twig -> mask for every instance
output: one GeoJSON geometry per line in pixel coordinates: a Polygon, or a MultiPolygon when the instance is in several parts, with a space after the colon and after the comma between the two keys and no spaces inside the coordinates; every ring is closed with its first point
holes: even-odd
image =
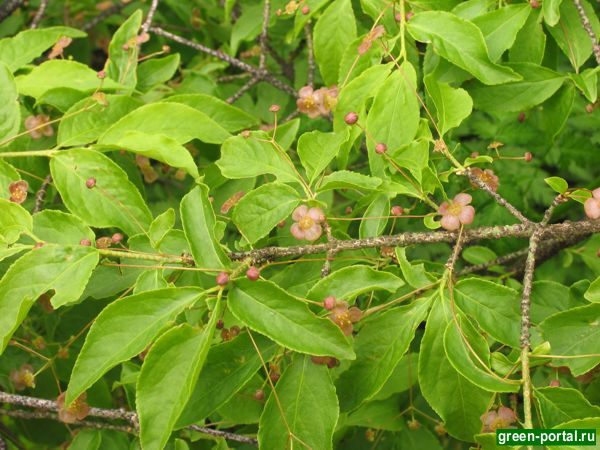
{"type": "Polygon", "coordinates": [[[15,10],[21,6],[25,2],[22,0],[6,0],[0,7],[0,22],[2,21],[12,14],[15,10]]]}
{"type": "Polygon", "coordinates": [[[263,20],[261,32],[259,40],[260,44],[259,69],[265,69],[266,65],[266,58],[268,50],[267,48],[268,40],[268,28],[269,22],[270,4],[270,0],[264,0],[263,15],[263,20]]]}
{"type": "Polygon", "coordinates": [[[307,63],[308,67],[307,74],[307,83],[310,87],[314,87],[315,62],[314,55],[312,35],[312,28],[309,20],[304,28],[306,41],[307,55],[307,63]]]}
{"type": "Polygon", "coordinates": [[[159,1],[157,0],[152,0],[151,4],[149,9],[145,20],[141,28],[143,33],[147,33],[151,25],[158,6],[159,1]]]}
{"type": "Polygon", "coordinates": [[[531,221],[524,216],[520,211],[509,202],[492,189],[484,182],[478,177],[474,174],[470,168],[464,170],[464,175],[468,177],[471,182],[481,189],[485,191],[494,198],[494,199],[499,205],[504,207],[515,217],[521,222],[525,224],[531,224],[531,221]]]}
{"type": "Polygon", "coordinates": [[[49,0],[40,0],[40,4],[32,22],[30,26],[31,30],[37,28],[43,17],[46,9],[49,2],[49,0]]]}
{"type": "MultiPolygon", "coordinates": [[[[335,250],[328,250],[326,256],[326,260],[322,268],[321,273],[321,277],[325,277],[329,275],[331,271],[331,261],[335,255],[335,250]]],[[[323,225],[326,233],[327,240],[329,244],[336,242],[332,234],[331,228],[328,222],[325,221],[323,225]]]]}
{"type": "Polygon", "coordinates": [[[88,31],[92,29],[101,22],[111,16],[120,13],[122,9],[124,9],[128,2],[121,0],[112,6],[101,12],[96,16],[93,17],[90,21],[86,23],[81,27],[82,31],[88,31]]]}
{"type": "Polygon", "coordinates": [[[502,256],[490,261],[483,263],[469,266],[465,268],[458,272],[458,275],[461,276],[473,273],[481,272],[485,271],[491,267],[498,265],[503,265],[517,260],[526,256],[528,252],[528,248],[525,248],[502,256]]]}
{"type": "Polygon", "coordinates": [[[259,78],[253,77],[247,82],[234,94],[228,98],[226,100],[227,103],[232,104],[236,102],[238,100],[248,91],[255,85],[259,82],[259,78]]]}
{"type": "Polygon", "coordinates": [[[191,425],[186,428],[206,434],[214,436],[222,437],[229,440],[238,442],[247,443],[255,445],[258,443],[256,439],[249,437],[228,432],[220,430],[216,430],[211,428],[202,427],[195,425],[191,425]]]}
{"type": "Polygon", "coordinates": [[[49,186],[52,181],[51,175],[49,173],[45,178],[35,196],[35,205],[31,213],[34,214],[42,210],[43,205],[47,191],[49,186]]]}
{"type": "Polygon", "coordinates": [[[292,87],[278,79],[265,70],[253,66],[220,51],[212,49],[203,45],[189,40],[181,36],[169,32],[159,27],[151,27],[150,31],[160,36],[165,37],[183,45],[190,47],[224,61],[235,67],[252,74],[256,77],[258,77],[260,81],[264,81],[285,92],[295,97],[296,93],[292,87]]]}
{"type": "Polygon", "coordinates": [[[597,64],[600,64],[600,46],[596,36],[591,25],[591,23],[580,0],[573,0],[575,6],[579,13],[582,25],[584,29],[587,33],[591,41],[593,53],[595,57],[597,64]]]}

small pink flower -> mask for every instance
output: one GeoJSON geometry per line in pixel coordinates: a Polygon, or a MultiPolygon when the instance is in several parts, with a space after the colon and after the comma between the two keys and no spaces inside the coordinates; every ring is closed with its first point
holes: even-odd
{"type": "Polygon", "coordinates": [[[500,406],[497,411],[489,411],[481,416],[481,420],[483,424],[483,432],[492,432],[497,429],[508,428],[512,428],[511,426],[517,419],[514,411],[509,408],[504,406],[500,406]]]}
{"type": "Polygon", "coordinates": [[[51,125],[47,123],[51,120],[48,115],[38,115],[36,116],[29,116],[24,120],[24,125],[30,135],[34,139],[39,139],[43,136],[50,137],[54,135],[54,131],[51,125]]]}
{"type": "Polygon", "coordinates": [[[473,222],[475,213],[475,209],[468,204],[472,201],[472,197],[468,194],[464,193],[460,193],[454,197],[454,199],[447,202],[443,202],[438,209],[438,213],[442,215],[441,224],[444,229],[451,231],[458,230],[461,225],[467,225],[473,222]]]}
{"type": "Polygon", "coordinates": [[[298,93],[299,97],[297,101],[297,107],[300,112],[307,114],[309,118],[314,118],[318,117],[321,113],[322,97],[322,93],[320,90],[314,91],[312,87],[308,86],[305,86],[300,89],[298,93]]]}
{"type": "Polygon", "coordinates": [[[338,89],[336,85],[334,85],[329,88],[323,87],[316,91],[322,99],[320,106],[320,111],[323,116],[327,115],[334,110],[337,103],[338,89]]]}
{"type": "Polygon", "coordinates": [[[373,41],[381,37],[385,34],[385,29],[382,25],[378,25],[366,35],[358,48],[359,55],[363,55],[371,48],[373,41]]]}
{"type": "Polygon", "coordinates": [[[339,327],[346,336],[350,336],[353,331],[353,324],[361,320],[362,316],[362,311],[358,308],[353,306],[349,308],[348,303],[344,301],[337,301],[335,305],[327,317],[339,327]]]}
{"type": "Polygon", "coordinates": [[[313,241],[319,238],[322,233],[322,228],[320,224],[325,220],[324,212],[319,208],[314,207],[309,209],[306,205],[302,205],[297,207],[292,214],[292,218],[295,222],[291,227],[291,233],[295,238],[300,240],[304,239],[309,241],[313,241]]]}
{"type": "Polygon", "coordinates": [[[588,218],[596,220],[600,218],[600,188],[596,188],[596,189],[592,191],[592,198],[587,199],[584,204],[585,212],[588,218]]]}
{"type": "Polygon", "coordinates": [[[64,49],[70,45],[73,39],[68,37],[62,36],[53,47],[48,55],[48,59],[55,59],[58,57],[63,57],[64,49]]]}
{"type": "MultiPolygon", "coordinates": [[[[472,168],[470,172],[493,191],[496,192],[498,188],[499,184],[499,178],[491,169],[487,169],[483,170],[479,168],[472,168]]],[[[473,183],[471,183],[474,187],[478,188],[478,186],[473,183]]]]}

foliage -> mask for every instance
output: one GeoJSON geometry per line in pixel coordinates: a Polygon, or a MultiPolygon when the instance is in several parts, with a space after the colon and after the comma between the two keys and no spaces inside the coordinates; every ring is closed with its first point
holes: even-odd
{"type": "Polygon", "coordinates": [[[0,394],[6,405],[0,435],[11,448],[209,449],[244,448],[378,449],[495,448],[495,427],[600,428],[600,338],[600,237],[600,201],[598,92],[598,3],[586,0],[494,2],[483,0],[284,0],[49,2],[0,2],[0,270],[0,394]]]}

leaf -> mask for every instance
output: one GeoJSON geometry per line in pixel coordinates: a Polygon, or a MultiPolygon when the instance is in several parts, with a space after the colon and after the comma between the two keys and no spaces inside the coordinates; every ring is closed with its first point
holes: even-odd
{"type": "Polygon", "coordinates": [[[581,392],[576,389],[556,387],[541,387],[535,389],[534,396],[539,406],[543,423],[546,428],[553,428],[563,423],[578,419],[583,419],[595,417],[600,417],[600,407],[593,405],[585,398],[581,392]]]}
{"type": "Polygon", "coordinates": [[[343,424],[338,423],[338,427],[343,426],[362,427],[380,430],[393,431],[399,431],[405,428],[405,423],[403,419],[398,413],[398,397],[392,397],[384,400],[376,400],[365,403],[356,410],[348,414],[346,421],[342,422],[343,424]]]}
{"type": "Polygon", "coordinates": [[[374,191],[380,186],[382,182],[380,178],[373,177],[350,171],[343,170],[334,172],[324,177],[323,178],[317,190],[321,192],[329,190],[344,189],[349,189],[374,191]]]}
{"type": "Polygon", "coordinates": [[[262,361],[268,362],[274,355],[278,347],[275,343],[258,334],[253,335],[251,340],[249,333],[244,333],[233,340],[214,346],[210,350],[205,364],[198,378],[198,382],[178,422],[178,427],[184,427],[205,418],[232,398],[234,394],[243,388],[262,366],[262,361]],[[258,350],[254,347],[253,340],[256,344],[258,350]]]}
{"type": "Polygon", "coordinates": [[[0,62],[4,62],[12,72],[25,65],[41,55],[46,50],[53,46],[61,37],[67,37],[76,38],[85,37],[87,34],[74,28],[59,26],[40,29],[31,29],[20,32],[16,36],[0,40],[0,62]]]}
{"type": "Polygon", "coordinates": [[[323,365],[315,365],[308,356],[297,355],[292,363],[286,370],[277,384],[276,399],[274,393],[270,395],[260,419],[258,437],[260,448],[279,449],[297,447],[296,441],[300,447],[323,450],[331,450],[333,434],[339,416],[338,403],[335,390],[328,369],[323,365]]]}
{"type": "Polygon", "coordinates": [[[425,86],[435,105],[437,120],[437,125],[442,136],[449,130],[458,126],[471,114],[472,110],[473,102],[467,91],[460,88],[452,88],[449,84],[437,82],[431,75],[424,77],[425,86]]]}
{"type": "Polygon", "coordinates": [[[468,320],[460,316],[456,319],[449,322],[446,328],[443,339],[446,356],[456,371],[473,383],[481,388],[491,392],[518,392],[520,389],[520,381],[504,380],[499,375],[490,373],[489,360],[489,349],[484,337],[479,334],[468,320]],[[484,349],[484,352],[477,352],[478,347],[484,349]],[[486,360],[482,359],[485,351],[486,360]],[[475,352],[477,357],[471,353],[475,352]],[[457,324],[460,324],[460,331],[457,324]]]}
{"type": "MultiPolygon", "coordinates": [[[[526,62],[540,65],[542,62],[546,45],[546,36],[539,18],[540,12],[532,11],[529,16],[524,26],[520,29],[512,46],[509,51],[509,62],[526,62]]],[[[543,6],[547,3],[543,2],[543,6]]]]}
{"type": "Polygon", "coordinates": [[[508,67],[493,63],[490,59],[483,35],[479,28],[472,23],[447,12],[441,11],[427,11],[415,14],[407,24],[407,28],[415,40],[422,42],[432,43],[435,52],[457,66],[469,72],[484,84],[493,85],[519,80],[520,76],[508,67]]]}
{"type": "Polygon", "coordinates": [[[337,133],[333,132],[329,133],[325,133],[318,130],[302,134],[299,139],[297,149],[298,155],[302,164],[305,169],[309,184],[313,184],[339,152],[341,146],[348,138],[348,132],[346,128],[343,132],[337,133]]]}
{"type": "Polygon", "coordinates": [[[232,179],[237,179],[255,177],[265,174],[271,174],[276,176],[279,181],[284,182],[290,182],[299,181],[297,176],[284,155],[279,152],[271,143],[261,141],[264,139],[269,139],[264,132],[252,132],[250,136],[246,138],[240,135],[227,139],[223,144],[221,148],[221,157],[216,163],[224,177],[232,179]]]}
{"type": "Polygon", "coordinates": [[[330,320],[318,317],[309,310],[307,304],[289,294],[271,282],[265,281],[251,281],[243,279],[236,281],[228,296],[228,306],[231,312],[241,321],[251,328],[272,339],[281,345],[298,352],[321,356],[331,356],[341,359],[354,359],[355,355],[350,344],[339,328],[330,320]]]}
{"type": "Polygon", "coordinates": [[[292,212],[296,207],[301,202],[302,198],[294,188],[284,184],[275,182],[265,184],[243,196],[236,205],[232,214],[232,220],[246,240],[251,244],[253,244],[266,235],[280,222],[289,217],[292,212]]]}
{"type": "Polygon", "coordinates": [[[543,127],[546,135],[549,142],[552,142],[563,129],[572,110],[575,98],[575,87],[570,83],[563,85],[557,92],[544,103],[541,113],[543,127]]]}
{"type": "Polygon", "coordinates": [[[133,130],[127,131],[120,136],[117,141],[110,141],[104,140],[104,145],[108,145],[112,147],[117,147],[164,163],[170,166],[183,169],[196,180],[200,177],[196,164],[188,149],[179,144],[177,141],[164,134],[150,134],[133,130]]]}
{"type": "Polygon", "coordinates": [[[158,269],[150,270],[152,269],[141,272],[135,281],[134,288],[132,294],[138,294],[143,292],[156,290],[169,287],[169,285],[165,279],[162,274],[164,270],[158,269]]]}
{"type": "Polygon", "coordinates": [[[0,351],[4,351],[12,335],[26,316],[29,310],[42,294],[53,289],[52,305],[56,308],[79,300],[95,266],[98,262],[98,252],[93,248],[81,246],[59,246],[47,244],[40,248],[35,249],[22,256],[10,266],[0,281],[0,335],[2,339],[0,351]]]}
{"type": "Polygon", "coordinates": [[[355,341],[356,355],[356,360],[352,362],[349,369],[342,373],[336,384],[341,410],[346,411],[353,410],[363,402],[373,397],[384,385],[408,349],[417,328],[425,318],[431,304],[431,298],[425,298],[416,301],[409,305],[392,309],[365,319],[355,341]]]}
{"type": "Polygon", "coordinates": [[[533,283],[532,291],[530,296],[531,304],[531,319],[534,324],[538,324],[551,315],[579,305],[570,299],[570,293],[568,287],[559,283],[546,280],[541,281],[537,281],[533,283]]]}
{"type": "Polygon", "coordinates": [[[205,184],[200,184],[182,198],[180,211],[183,228],[193,256],[197,266],[202,268],[219,269],[229,266],[229,260],[218,240],[215,232],[216,218],[208,197],[208,188],[205,184]]]}
{"type": "Polygon", "coordinates": [[[563,178],[557,177],[549,177],[544,179],[545,182],[556,192],[560,194],[564,194],[568,189],[569,187],[567,182],[563,178]]]}
{"type": "Polygon", "coordinates": [[[518,32],[525,24],[533,8],[528,4],[517,4],[515,5],[508,5],[498,9],[476,17],[471,21],[482,31],[491,61],[495,62],[500,58],[505,51],[512,47],[518,32]]]}
{"type": "Polygon", "coordinates": [[[495,339],[514,348],[519,348],[520,324],[520,300],[517,292],[510,288],[485,280],[477,278],[470,278],[459,281],[455,286],[455,300],[460,309],[468,316],[476,320],[484,331],[495,339]],[[497,327],[500,322],[503,327],[497,327]]]}
{"type": "Polygon", "coordinates": [[[0,62],[0,145],[5,141],[13,137],[18,133],[21,119],[17,88],[12,74],[6,65],[0,62]]]}
{"type": "Polygon", "coordinates": [[[80,245],[81,240],[86,239],[93,243],[96,238],[95,234],[82,220],[75,216],[70,214],[55,210],[45,210],[37,213],[33,217],[33,234],[44,242],[49,243],[67,245],[80,245]]]}
{"type": "Polygon", "coordinates": [[[31,215],[20,205],[4,199],[0,199],[0,243],[5,244],[11,244],[17,241],[22,233],[31,233],[33,225],[31,215]]]}
{"type": "Polygon", "coordinates": [[[159,102],[145,105],[136,109],[123,117],[107,130],[98,140],[98,144],[113,144],[123,138],[128,132],[135,131],[154,135],[161,134],[165,135],[181,144],[185,144],[194,138],[204,142],[220,144],[231,135],[217,123],[205,114],[186,105],[167,102],[159,102]]]}
{"type": "Polygon", "coordinates": [[[219,315],[220,303],[218,303],[209,321],[202,330],[195,329],[187,324],[183,324],[164,333],[154,344],[144,360],[136,387],[136,405],[140,422],[140,443],[145,450],[155,449],[160,450],[164,448],[176,422],[192,393],[201,369],[205,362],[219,315]]]}
{"type": "Polygon", "coordinates": [[[417,383],[416,371],[418,366],[418,353],[410,353],[405,354],[396,366],[388,379],[376,395],[372,397],[372,400],[384,400],[398,393],[404,392],[417,383]]]}
{"type": "Polygon", "coordinates": [[[142,91],[147,91],[155,86],[166,82],[172,78],[179,67],[180,61],[180,54],[177,53],[160,58],[152,58],[138,65],[137,72],[137,76],[138,80],[136,88],[142,91]]]}
{"type": "Polygon", "coordinates": [[[91,94],[95,91],[102,85],[103,91],[113,91],[124,87],[108,77],[101,81],[97,76],[97,72],[86,65],[70,60],[59,59],[47,61],[35,67],[28,74],[17,76],[15,80],[19,93],[39,99],[45,94],[52,90],[62,88],[69,88],[73,90],[91,94]]]}
{"type": "MultiPolygon", "coordinates": [[[[544,338],[550,342],[552,354],[561,356],[596,355],[600,353],[600,303],[594,303],[590,305],[574,308],[553,315],[544,320],[539,326],[544,338]]],[[[568,366],[574,376],[582,375],[600,363],[600,356],[583,357],[576,358],[553,359],[552,364],[558,366],[568,366]]]]}
{"type": "Polygon", "coordinates": [[[388,197],[382,194],[375,197],[368,207],[364,215],[364,220],[361,221],[359,228],[359,235],[361,239],[369,237],[380,236],[387,223],[390,212],[390,205],[388,197]]]}
{"type": "Polygon", "coordinates": [[[476,108],[486,111],[501,112],[523,111],[543,102],[554,94],[561,86],[565,80],[565,76],[544,67],[529,63],[515,63],[510,65],[517,72],[522,75],[522,80],[497,86],[485,86],[480,83],[473,83],[469,85],[469,92],[476,108]]]}
{"type": "Polygon", "coordinates": [[[186,308],[192,305],[203,296],[203,291],[196,288],[180,287],[146,292],[117,300],[107,306],[97,317],[91,327],[73,368],[64,404],[70,404],[105,374],[108,370],[142,352],[161,332],[167,324],[186,308]]]}
{"type": "Polygon", "coordinates": [[[108,157],[96,151],[83,149],[74,149],[59,152],[50,160],[50,167],[53,180],[65,204],[71,212],[79,217],[90,226],[102,228],[115,227],[120,228],[128,234],[133,235],[147,230],[151,222],[151,215],[139,192],[122,169],[108,157]],[[96,185],[93,189],[86,188],[86,181],[91,178],[96,178],[96,185]]]}
{"type": "Polygon", "coordinates": [[[99,450],[102,442],[102,436],[100,430],[88,429],[82,429],[76,434],[68,448],[68,450],[99,450]]]}
{"type": "Polygon", "coordinates": [[[239,46],[242,41],[249,41],[257,37],[261,31],[261,21],[255,19],[261,16],[262,12],[262,5],[258,4],[245,4],[241,9],[241,14],[233,25],[231,32],[230,46],[232,54],[236,54],[238,50],[239,46]]]}
{"type": "Polygon", "coordinates": [[[4,199],[6,200],[10,199],[11,195],[9,191],[9,185],[12,183],[21,179],[20,175],[14,167],[3,160],[0,160],[0,199],[4,199]]]}
{"type": "Polygon", "coordinates": [[[352,5],[350,0],[334,0],[325,10],[317,22],[314,29],[314,49],[315,59],[319,67],[320,72],[326,85],[329,86],[338,83],[339,67],[344,51],[349,44],[357,36],[356,25],[352,5]]]}
{"type": "Polygon", "coordinates": [[[544,21],[550,26],[555,26],[560,19],[560,7],[563,0],[547,0],[542,3],[542,9],[544,21]]]}
{"type": "Polygon", "coordinates": [[[168,97],[162,101],[167,102],[174,102],[184,104],[198,110],[208,116],[229,132],[233,132],[259,125],[259,120],[255,117],[236,107],[231,105],[216,97],[204,94],[181,94],[168,97]]]}
{"type": "Polygon", "coordinates": [[[120,26],[113,35],[108,47],[108,53],[107,76],[132,90],[136,87],[137,81],[137,68],[139,49],[136,39],[142,22],[142,11],[138,9],[127,19],[120,26]]]}
{"type": "Polygon", "coordinates": [[[66,111],[64,116],[60,122],[58,130],[57,143],[60,147],[74,146],[86,144],[96,141],[106,129],[127,114],[142,105],[140,101],[131,97],[122,95],[106,95],[107,106],[100,105],[97,101],[92,98],[86,98],[76,103],[66,111]]]}
{"type": "Polygon", "coordinates": [[[176,219],[175,212],[173,208],[169,208],[163,213],[156,217],[151,224],[148,232],[149,238],[153,246],[158,246],[168,232],[173,228],[176,219]]]}
{"type": "Polygon", "coordinates": [[[310,290],[306,298],[321,301],[328,296],[333,296],[340,300],[350,301],[359,295],[370,292],[374,290],[385,290],[389,292],[395,292],[404,285],[403,280],[388,272],[376,270],[368,266],[360,265],[353,265],[336,271],[318,281],[310,290]]]}
{"type": "MultiPolygon", "coordinates": [[[[414,140],[408,144],[401,146],[394,150],[388,151],[388,155],[396,164],[398,166],[409,169],[411,173],[417,181],[418,183],[422,183],[424,170],[427,169],[429,162],[429,147],[430,139],[424,138],[414,140]]],[[[420,194],[411,185],[412,191],[409,195],[416,195],[420,198],[420,194]]],[[[404,179],[401,180],[405,183],[409,183],[404,179]]]]}
{"type": "Polygon", "coordinates": [[[390,75],[381,86],[376,95],[366,121],[366,128],[373,138],[367,139],[367,147],[369,151],[369,161],[372,175],[383,177],[384,161],[380,155],[375,153],[375,147],[377,143],[385,143],[390,151],[412,141],[416,135],[418,129],[420,116],[420,108],[415,91],[417,84],[416,73],[411,63],[405,62],[401,67],[390,75]]]}
{"type": "Polygon", "coordinates": [[[443,345],[443,335],[440,330],[445,329],[452,319],[449,302],[445,298],[436,296],[430,313],[426,322],[425,333],[421,342],[418,375],[421,392],[429,404],[442,419],[445,427],[449,434],[461,440],[472,441],[474,435],[480,432],[481,428],[480,416],[488,410],[493,394],[485,391],[472,383],[457,372],[448,360],[443,345]]]}

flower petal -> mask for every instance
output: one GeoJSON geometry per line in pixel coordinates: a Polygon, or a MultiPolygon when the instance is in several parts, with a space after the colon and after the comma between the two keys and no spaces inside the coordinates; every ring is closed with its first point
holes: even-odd
{"type": "Polygon", "coordinates": [[[463,206],[460,213],[459,213],[458,217],[461,223],[466,225],[472,223],[474,219],[475,214],[475,210],[472,206],[468,205],[467,206],[463,206]]]}
{"type": "Polygon", "coordinates": [[[298,223],[294,223],[291,227],[290,230],[293,237],[299,240],[303,240],[305,237],[305,231],[304,231],[299,227],[298,223]]]}
{"type": "Polygon", "coordinates": [[[454,198],[454,202],[455,202],[459,204],[465,206],[471,203],[472,199],[471,195],[464,193],[459,193],[461,194],[457,194],[454,198]]]}
{"type": "Polygon", "coordinates": [[[292,215],[292,219],[297,222],[299,221],[307,214],[308,208],[306,205],[300,205],[293,211],[292,215]]]}
{"type": "Polygon", "coordinates": [[[304,232],[304,239],[311,241],[317,240],[321,235],[322,233],[322,228],[321,226],[317,224],[313,224],[311,227],[304,232]]]}
{"type": "Polygon", "coordinates": [[[588,218],[596,220],[600,218],[600,199],[594,198],[590,198],[585,201],[584,205],[584,209],[586,214],[588,218]]]}
{"type": "Polygon", "coordinates": [[[313,219],[316,223],[325,221],[325,216],[321,208],[314,207],[309,209],[307,213],[309,217],[313,219]]]}
{"type": "Polygon", "coordinates": [[[441,222],[441,226],[445,229],[450,231],[454,231],[459,229],[460,227],[460,221],[458,217],[450,214],[447,214],[442,217],[441,222]]]}

